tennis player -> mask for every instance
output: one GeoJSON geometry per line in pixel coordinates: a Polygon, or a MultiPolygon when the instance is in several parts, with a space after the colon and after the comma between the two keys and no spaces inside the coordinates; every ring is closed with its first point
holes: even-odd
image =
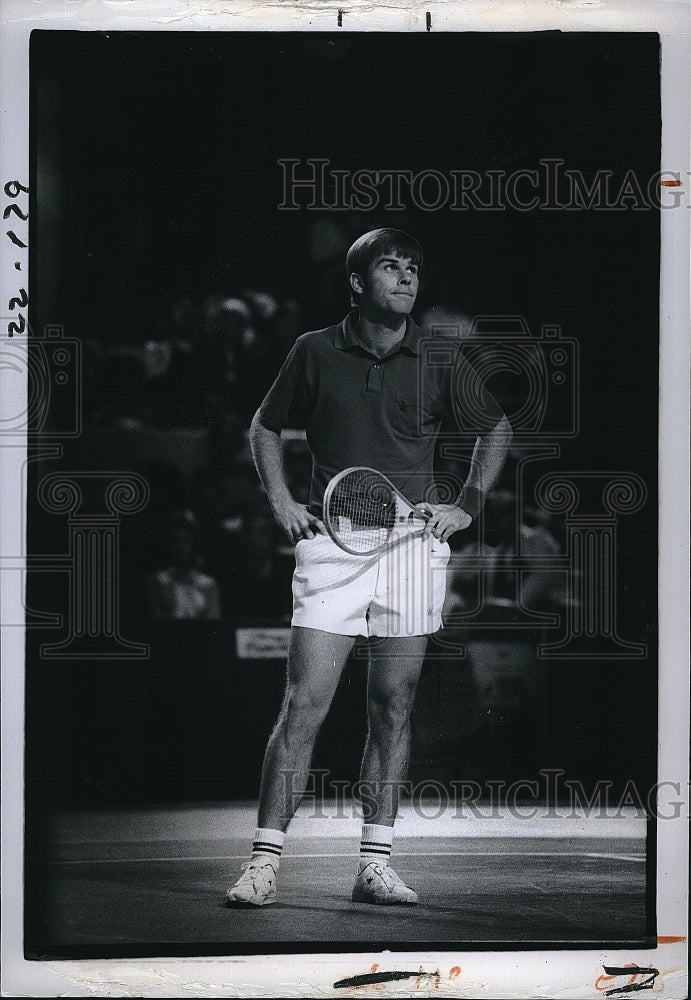
{"type": "Polygon", "coordinates": [[[251,856],[237,882],[226,892],[229,905],[261,906],[275,902],[277,873],[288,826],[307,784],[314,744],[357,636],[379,637],[372,643],[367,686],[368,732],[360,773],[363,822],[359,864],[351,897],[356,903],[415,904],[419,899],[389,865],[400,788],[408,765],[411,711],[429,636],[440,628],[450,535],[468,528],[481,509],[487,492],[500,474],[512,433],[507,418],[464,360],[458,340],[444,341],[444,350],[428,360],[423,348],[423,334],[412,318],[423,255],[419,242],[401,231],[386,228],[364,233],[348,251],[346,265],[354,309],[341,323],[299,337],[251,423],[250,440],[255,462],[278,524],[296,545],[292,621],[285,696],[263,763],[258,818],[251,856]],[[400,528],[390,548],[372,556],[350,555],[339,548],[324,529],[321,506],[325,488],[332,476],[350,466],[368,466],[385,474],[402,494],[429,515],[429,520],[400,528]],[[472,420],[479,426],[469,475],[455,503],[439,503],[433,476],[434,442],[445,419],[467,428],[472,420]],[[314,462],[309,507],[296,503],[285,481],[280,434],[284,428],[304,428],[314,462]]]}

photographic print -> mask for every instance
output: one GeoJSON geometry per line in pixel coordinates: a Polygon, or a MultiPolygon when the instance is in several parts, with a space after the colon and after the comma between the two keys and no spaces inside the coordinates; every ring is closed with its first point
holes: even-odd
{"type": "Polygon", "coordinates": [[[657,30],[447,30],[431,11],[416,30],[353,30],[348,11],[334,11],[330,24],[259,30],[123,30],[126,25],[34,26],[28,39],[28,173],[3,176],[11,298],[3,333],[4,367],[26,378],[26,406],[3,423],[3,453],[22,481],[15,548],[5,546],[3,569],[26,585],[12,631],[23,680],[23,881],[18,919],[24,968],[89,969],[93,989],[123,989],[114,969],[172,962],[167,988],[175,992],[198,960],[216,960],[219,989],[366,991],[415,995],[440,988],[481,997],[494,981],[503,996],[536,995],[540,960],[574,996],[682,989],[684,933],[660,903],[662,861],[685,819],[684,720],[670,726],[664,708],[680,665],[669,660],[666,478],[686,462],[686,412],[675,413],[679,452],[670,456],[670,348],[659,303],[666,287],[665,238],[687,209],[684,164],[663,159],[663,42],[657,30]],[[512,984],[507,963],[519,952],[526,979],[512,984]],[[682,735],[679,760],[663,748],[682,735]]]}

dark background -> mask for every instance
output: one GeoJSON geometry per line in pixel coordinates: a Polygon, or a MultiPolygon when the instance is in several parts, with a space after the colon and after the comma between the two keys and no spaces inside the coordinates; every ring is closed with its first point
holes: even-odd
{"type": "MultiPolygon", "coordinates": [[[[282,191],[278,158],[327,158],[338,169],[534,170],[545,157],[561,158],[588,179],[599,169],[612,170],[614,189],[633,168],[644,187],[660,166],[659,39],[651,34],[422,34],[166,34],[39,32],[32,33],[33,229],[32,330],[57,322],[84,346],[84,432],[63,459],[31,466],[30,498],[42,474],[62,468],[101,468],[116,452],[112,432],[95,418],[108,353],[173,336],[175,307],[185,298],[197,319],[213,295],[242,297],[254,289],[297,304],[303,330],[339,320],[348,306],[343,260],[348,244],[365,229],[391,224],[414,232],[427,251],[417,315],[435,306],[462,313],[522,314],[537,338],[542,323],[556,323],[580,345],[581,424],[578,436],[560,442],[561,456],[538,470],[632,471],[645,480],[649,497],[641,513],[620,520],[617,557],[619,630],[623,638],[649,644],[645,661],[542,663],[541,703],[517,704],[488,728],[449,729],[436,743],[418,724],[418,773],[443,778],[531,778],[543,767],[557,767],[589,787],[600,778],[648,787],[655,776],[657,403],[659,212],[649,210],[493,212],[279,212],[282,191]]],[[[136,614],[123,594],[124,634],[152,645],[151,659],[142,663],[44,661],[37,650],[41,642],[60,637],[29,629],[27,644],[27,796],[33,809],[113,801],[254,795],[263,746],[281,697],[282,663],[240,663],[233,654],[233,613],[215,622],[155,622],[136,614]]],[[[315,764],[354,780],[365,731],[363,665],[353,662],[339,693],[340,707],[326,724],[315,764]]],[[[417,717],[428,717],[450,696],[473,706],[473,680],[460,653],[450,666],[428,662],[417,717]]],[[[278,345],[240,372],[233,447],[286,350],[278,345]]],[[[30,545],[34,554],[65,551],[65,519],[48,516],[30,501],[30,545]]],[[[31,608],[64,611],[63,578],[36,572],[28,584],[31,608]]],[[[283,621],[257,607],[258,622],[283,621]]],[[[181,464],[192,467],[197,458],[181,454],[181,464]]],[[[123,574],[123,593],[137,586],[123,574]]]]}

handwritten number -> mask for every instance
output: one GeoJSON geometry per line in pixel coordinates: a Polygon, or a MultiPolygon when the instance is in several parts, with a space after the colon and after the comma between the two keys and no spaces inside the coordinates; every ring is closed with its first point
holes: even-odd
{"type": "Polygon", "coordinates": [[[21,248],[27,248],[28,245],[20,240],[13,231],[7,231],[7,234],[12,242],[17,246],[21,248]]]}
{"type": "Polygon", "coordinates": [[[23,213],[16,205],[12,204],[5,208],[3,215],[3,219],[5,220],[9,217],[10,213],[14,212],[17,216],[25,222],[28,218],[28,213],[23,213]]]}
{"type": "Polygon", "coordinates": [[[20,192],[29,193],[29,188],[21,184],[17,180],[7,182],[4,186],[4,191],[7,196],[11,198],[17,198],[20,192]]]}
{"type": "Polygon", "coordinates": [[[20,314],[17,318],[19,322],[19,326],[15,321],[11,321],[8,326],[9,336],[12,337],[15,333],[20,334],[24,332],[26,324],[25,318],[20,314]]]}
{"type": "MultiPolygon", "coordinates": [[[[3,190],[8,199],[18,199],[21,194],[29,195],[29,187],[22,184],[17,180],[11,180],[4,183],[3,190]]],[[[20,313],[13,320],[8,323],[7,331],[10,338],[17,334],[23,334],[27,326],[25,316],[20,313]]],[[[28,306],[28,298],[26,289],[20,288],[17,296],[12,297],[9,301],[8,308],[13,311],[28,306]]],[[[3,210],[3,220],[9,219],[13,214],[25,223],[28,219],[28,212],[24,212],[15,204],[9,204],[3,210]]],[[[15,246],[27,250],[28,244],[18,237],[14,231],[8,229],[5,234],[15,246]]],[[[20,264],[15,264],[16,269],[20,269],[20,264]]]]}
{"type": "Polygon", "coordinates": [[[27,293],[25,289],[21,287],[19,294],[20,297],[14,297],[10,299],[9,304],[9,309],[12,310],[25,307],[28,303],[27,293]]]}

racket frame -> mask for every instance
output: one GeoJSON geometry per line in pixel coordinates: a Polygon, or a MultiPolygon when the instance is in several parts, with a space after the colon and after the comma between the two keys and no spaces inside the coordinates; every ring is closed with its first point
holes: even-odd
{"type": "Polygon", "coordinates": [[[323,522],[330,537],[341,549],[349,554],[367,556],[383,551],[388,543],[391,533],[391,528],[382,527],[382,531],[386,531],[386,539],[374,548],[364,551],[351,548],[345,544],[332,524],[329,509],[330,500],[332,494],[339,484],[346,476],[355,472],[362,473],[368,473],[380,480],[391,490],[396,500],[397,507],[394,525],[401,525],[416,518],[427,523],[430,517],[428,513],[415,508],[385,475],[372,467],[354,466],[345,469],[333,476],[326,487],[323,500],[323,522]],[[408,511],[404,514],[399,514],[399,504],[403,504],[408,511]]]}

